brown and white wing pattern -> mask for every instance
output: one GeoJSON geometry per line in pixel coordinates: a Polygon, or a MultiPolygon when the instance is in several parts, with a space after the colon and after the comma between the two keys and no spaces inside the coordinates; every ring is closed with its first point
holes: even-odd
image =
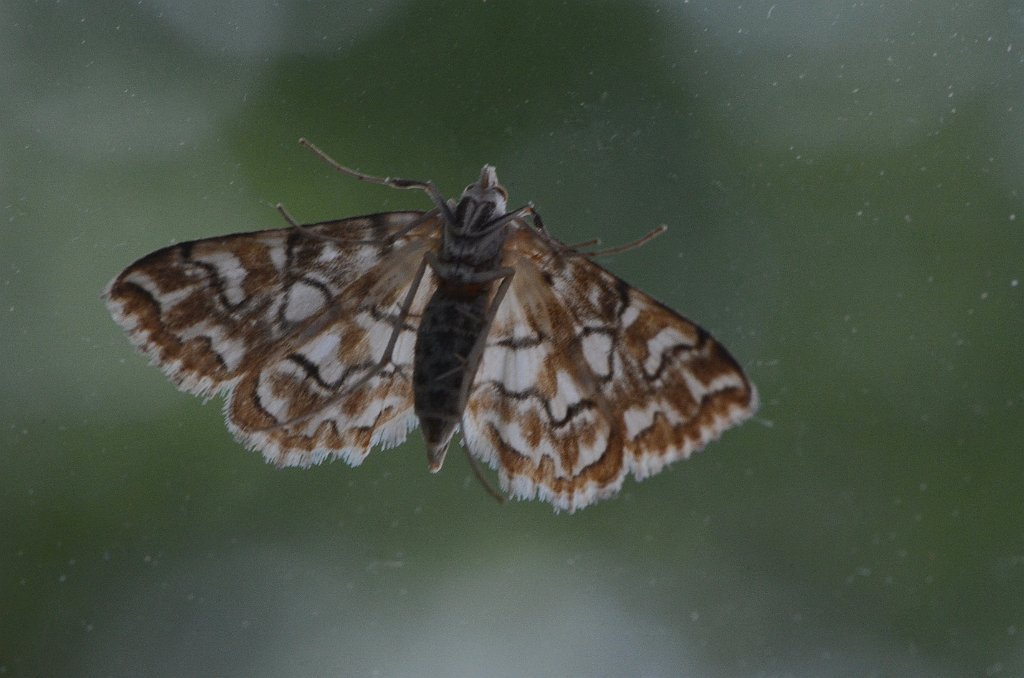
{"type": "Polygon", "coordinates": [[[182,390],[206,397],[225,393],[227,423],[236,437],[278,465],[308,465],[335,456],[357,465],[375,444],[386,448],[401,443],[416,423],[410,382],[414,340],[420,312],[435,282],[424,276],[388,364],[378,367],[423,254],[437,247],[439,221],[416,212],[398,212],[334,221],[310,226],[233,235],[184,243],[159,250],[127,267],[105,290],[107,306],[137,347],[182,390]],[[424,221],[393,242],[386,239],[419,219],[424,221]]]}
{"type": "Polygon", "coordinates": [[[573,511],[616,493],[629,473],[641,480],[703,448],[727,429],[749,418],[758,409],[756,390],[727,350],[702,329],[582,256],[558,253],[535,231],[522,226],[509,235],[503,264],[516,269],[511,286],[496,315],[463,419],[464,432],[470,452],[498,470],[502,488],[518,499],[541,498],[559,509],[573,511]]]}

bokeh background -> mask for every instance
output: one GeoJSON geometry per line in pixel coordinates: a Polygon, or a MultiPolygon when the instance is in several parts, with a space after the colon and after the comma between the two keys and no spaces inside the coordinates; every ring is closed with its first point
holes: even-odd
{"type": "Polygon", "coordinates": [[[750,0],[306,2],[16,1],[0,4],[0,668],[5,675],[438,676],[943,676],[1024,675],[1024,182],[1024,5],[1015,1],[750,0]],[[694,458],[576,515],[556,514],[539,502],[498,506],[473,480],[464,456],[454,452],[441,475],[429,476],[419,437],[354,469],[337,462],[309,470],[276,470],[232,441],[219,407],[180,393],[132,350],[98,299],[102,286],[130,261],[171,242],[284,224],[272,207],[281,200],[304,222],[425,205],[423,196],[346,181],[295,144],[305,134],[342,161],[370,172],[434,180],[452,195],[493,163],[517,203],[535,201],[552,231],[566,241],[627,242],[666,222],[671,230],[649,246],[610,258],[605,265],[713,331],[745,365],[764,399],[760,415],[694,458]]]}

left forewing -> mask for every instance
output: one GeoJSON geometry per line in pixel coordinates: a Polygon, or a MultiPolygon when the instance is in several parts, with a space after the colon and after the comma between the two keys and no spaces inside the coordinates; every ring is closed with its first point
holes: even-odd
{"type": "Polygon", "coordinates": [[[704,330],[584,257],[557,251],[531,229],[514,230],[507,244],[506,264],[515,269],[513,282],[496,315],[463,420],[467,443],[472,454],[498,469],[501,486],[517,498],[538,497],[570,512],[618,492],[627,473],[641,479],[656,473],[673,460],[684,459],[757,411],[756,390],[724,347],[704,330]]]}
{"type": "MultiPolygon", "coordinates": [[[[422,218],[421,212],[396,212],[340,220],[306,226],[236,234],[182,243],[163,248],[131,264],[112,281],[103,293],[110,311],[140,352],[146,354],[180,389],[205,397],[227,390],[258,361],[297,332],[309,333],[309,328],[336,300],[352,296],[346,291],[390,255],[434,240],[436,223],[426,222],[405,237],[385,245],[386,240],[422,218]],[[330,238],[352,240],[339,243],[330,238]]],[[[401,273],[402,265],[390,267],[401,273]]]]}

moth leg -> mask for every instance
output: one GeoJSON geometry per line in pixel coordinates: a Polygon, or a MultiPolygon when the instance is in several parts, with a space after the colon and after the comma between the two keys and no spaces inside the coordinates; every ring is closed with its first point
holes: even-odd
{"type": "Polygon", "coordinates": [[[543,228],[537,229],[552,250],[552,255],[561,254],[568,256],[579,256],[590,258],[621,253],[640,247],[667,231],[667,225],[662,224],[639,238],[625,244],[594,251],[581,251],[581,248],[600,244],[600,238],[571,245],[567,245],[554,238],[543,228]]]}
{"type": "Polygon", "coordinates": [[[531,201],[528,205],[534,227],[539,231],[550,238],[550,234],[544,224],[540,214],[536,209],[533,203],[531,201]]]}
{"type": "Polygon", "coordinates": [[[589,240],[571,244],[567,245],[568,248],[572,250],[579,250],[580,248],[596,246],[601,244],[601,240],[598,238],[594,238],[589,240]]]}
{"type": "Polygon", "coordinates": [[[379,177],[367,174],[340,164],[311,142],[304,138],[300,138],[299,143],[307,148],[338,172],[348,175],[362,181],[399,189],[417,189],[425,191],[444,216],[447,223],[455,223],[455,218],[450,205],[440,193],[432,181],[425,181],[386,177],[379,177]]]}
{"type": "Polygon", "coordinates": [[[528,215],[532,218],[535,226],[546,233],[543,228],[543,224],[539,221],[539,215],[531,202],[521,207],[496,218],[486,225],[482,232],[485,234],[490,234],[500,229],[510,222],[521,219],[528,215]]]}
{"type": "Polygon", "coordinates": [[[384,245],[392,243],[403,237],[413,229],[434,218],[437,213],[436,208],[425,212],[419,217],[387,237],[376,239],[353,239],[327,235],[313,230],[310,225],[300,224],[290,214],[281,203],[277,203],[276,208],[290,226],[310,237],[323,241],[347,244],[373,244],[384,245]]]}
{"type": "Polygon", "coordinates": [[[668,230],[667,225],[662,224],[652,230],[643,236],[631,242],[621,245],[608,248],[602,250],[587,252],[578,252],[576,253],[589,258],[592,257],[603,256],[625,252],[642,246],[668,230]]]}
{"type": "Polygon", "coordinates": [[[301,423],[311,418],[339,401],[346,395],[366,384],[369,380],[381,373],[392,360],[394,349],[400,336],[426,270],[428,263],[429,254],[423,257],[401,306],[388,342],[378,362],[369,368],[367,372],[352,384],[344,385],[339,391],[315,409],[299,417],[280,422],[257,430],[271,430],[301,423]]]}
{"type": "MultiPolygon", "coordinates": [[[[557,254],[580,255],[577,248],[599,244],[601,240],[595,239],[572,245],[566,245],[552,236],[545,226],[540,214],[532,202],[498,219],[496,223],[503,225],[511,221],[530,215],[532,221],[532,225],[542,239],[549,247],[553,255],[557,254]]],[[[648,235],[636,244],[641,244],[654,236],[648,235]]]]}
{"type": "Polygon", "coordinates": [[[278,202],[275,206],[275,209],[279,212],[288,224],[292,227],[307,232],[304,225],[298,223],[287,210],[282,203],[278,202]]]}
{"type": "Polygon", "coordinates": [[[465,357],[466,365],[465,375],[461,389],[459,405],[459,411],[464,411],[469,395],[470,390],[484,352],[492,323],[512,282],[515,268],[502,268],[485,275],[494,280],[502,280],[494,295],[483,319],[483,326],[479,336],[469,354],[465,357]]]}
{"type": "Polygon", "coordinates": [[[463,438],[462,445],[465,452],[474,476],[487,492],[500,504],[504,504],[507,500],[506,496],[496,489],[491,484],[483,473],[477,461],[472,455],[469,449],[467,442],[463,438]]]}
{"type": "MultiPolygon", "coordinates": [[[[460,394],[458,410],[464,413],[470,389],[484,352],[491,325],[513,279],[514,269],[510,268],[504,268],[493,272],[494,279],[501,279],[501,283],[493,298],[485,316],[483,328],[469,355],[464,359],[467,366],[460,394]]],[[[494,488],[482,472],[477,461],[472,455],[468,443],[463,432],[463,445],[465,451],[474,475],[488,493],[500,503],[504,503],[507,498],[494,488]]],[[[466,428],[463,423],[462,428],[464,433],[466,428]]]]}
{"type": "Polygon", "coordinates": [[[424,256],[413,279],[408,292],[400,308],[399,314],[395,322],[393,331],[379,361],[362,377],[354,383],[346,387],[343,392],[350,392],[363,385],[383,370],[392,360],[393,352],[404,326],[417,292],[424,276],[429,260],[429,256],[424,256]]]}

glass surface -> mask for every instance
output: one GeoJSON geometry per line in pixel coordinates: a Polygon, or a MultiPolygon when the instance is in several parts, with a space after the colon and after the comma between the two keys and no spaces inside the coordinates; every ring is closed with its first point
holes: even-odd
{"type": "Polygon", "coordinates": [[[0,5],[0,625],[0,673],[11,675],[444,676],[943,676],[1024,674],[1024,203],[1024,9],[1008,2],[669,2],[163,2],[7,2],[0,5]],[[335,174],[295,142],[308,136],[339,160],[372,173],[434,180],[451,196],[493,163],[516,205],[533,201],[559,239],[624,244],[664,222],[670,230],[652,243],[601,263],[712,331],[747,368],[764,401],[759,416],[693,458],[573,516],[537,502],[497,505],[474,480],[465,457],[454,449],[440,475],[429,475],[420,435],[354,469],[340,463],[279,471],[231,440],[219,407],[178,392],[131,347],[98,298],[103,286],[129,262],[170,242],[285,225],[272,206],[280,200],[302,222],[427,205],[423,195],[361,184],[335,174]]]}

